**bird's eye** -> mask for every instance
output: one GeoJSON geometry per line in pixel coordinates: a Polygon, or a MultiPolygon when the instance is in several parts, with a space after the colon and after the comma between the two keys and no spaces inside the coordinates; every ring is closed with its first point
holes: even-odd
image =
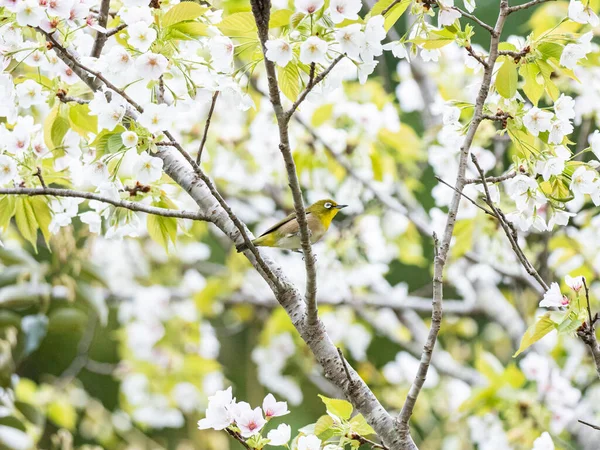
{"type": "Polygon", "coordinates": [[[325,208],[330,209],[332,206],[333,205],[329,202],[325,203],[324,206],[325,208]]]}

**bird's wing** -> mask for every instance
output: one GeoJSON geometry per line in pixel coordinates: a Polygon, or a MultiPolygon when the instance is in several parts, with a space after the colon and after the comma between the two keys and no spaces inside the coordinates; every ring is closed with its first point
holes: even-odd
{"type": "MultiPolygon", "coordinates": [[[[296,219],[296,213],[292,211],[292,213],[268,229],[262,234],[258,237],[262,237],[271,233],[279,229],[285,235],[298,233],[297,232],[299,228],[298,223],[296,219]]],[[[311,212],[306,212],[307,217],[311,212]]]]}

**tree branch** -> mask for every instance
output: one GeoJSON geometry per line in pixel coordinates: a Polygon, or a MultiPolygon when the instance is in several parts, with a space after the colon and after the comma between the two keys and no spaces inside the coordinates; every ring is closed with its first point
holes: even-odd
{"type": "MultiPolygon", "coordinates": [[[[316,280],[316,261],[312,249],[302,192],[290,146],[288,131],[289,120],[297,107],[304,99],[313,86],[309,84],[288,112],[284,111],[281,100],[274,63],[266,57],[266,41],[268,40],[270,12],[271,4],[270,0],[251,0],[252,12],[254,16],[263,53],[269,89],[269,96],[277,120],[280,140],[279,148],[284,159],[289,183],[293,198],[297,221],[299,226],[301,245],[304,256],[307,281],[306,285],[307,321],[310,326],[319,326],[316,296],[317,287],[316,280]]],[[[315,78],[315,84],[321,81],[337,62],[335,60],[328,69],[315,78]]]]}
{"type": "MultiPolygon", "coordinates": [[[[97,32],[97,34],[90,56],[97,58],[99,57],[106,42],[109,36],[105,33],[101,32],[97,32]]],[[[107,25],[109,13],[110,4],[110,0],[102,0],[101,2],[100,9],[98,15],[98,25],[105,29],[107,25]]]]}
{"type": "Polygon", "coordinates": [[[463,16],[471,20],[489,32],[494,36],[495,32],[494,28],[481,20],[475,16],[465,11],[458,7],[453,7],[451,8],[457,11],[463,16]]]}
{"type": "Polygon", "coordinates": [[[549,289],[547,284],[542,278],[525,255],[518,242],[516,231],[506,219],[505,215],[499,208],[495,206],[492,200],[486,180],[484,172],[479,164],[475,155],[473,154],[471,158],[481,178],[484,190],[485,196],[484,200],[493,212],[493,216],[498,220],[508,239],[515,254],[527,272],[529,274],[543,287],[545,291],[549,289]]]}
{"type": "Polygon", "coordinates": [[[510,14],[515,12],[518,11],[530,8],[539,4],[551,1],[556,1],[554,0],[532,0],[532,1],[520,5],[516,5],[508,8],[507,10],[507,14],[510,14]]]}
{"type": "Polygon", "coordinates": [[[212,99],[208,114],[206,121],[203,135],[197,155],[196,164],[200,165],[203,149],[207,139],[209,127],[210,127],[212,117],[215,108],[219,93],[219,91],[215,91],[212,97],[212,99]]]}
{"type": "MultiPolygon", "coordinates": [[[[261,272],[267,279],[273,289],[278,290],[282,288],[279,279],[266,262],[264,258],[256,248],[249,237],[247,229],[236,216],[221,196],[212,182],[183,148],[174,138],[170,132],[165,129],[164,133],[170,142],[164,146],[158,146],[157,156],[162,158],[165,165],[174,163],[173,156],[168,148],[174,146],[192,168],[196,177],[201,179],[214,199],[228,216],[239,232],[229,236],[235,244],[241,238],[254,258],[261,272]]],[[[99,91],[100,84],[87,74],[93,74],[110,89],[117,93],[128,102],[131,107],[136,109],[128,108],[127,115],[136,120],[138,112],[143,112],[143,108],[135,102],[124,92],[101,75],[96,73],[78,61],[77,55],[69,51],[58,43],[52,35],[40,29],[35,28],[40,32],[60,51],[56,53],[63,62],[73,69],[76,74],[83,80],[93,92],[99,91]]],[[[202,196],[202,202],[192,196],[200,206],[207,206],[203,211],[209,211],[213,214],[219,213],[214,204],[206,205],[207,199],[202,196]]],[[[192,180],[186,179],[187,187],[180,183],[177,183],[190,193],[193,187],[191,183],[197,183],[197,179],[192,180]]],[[[163,168],[166,173],[177,182],[177,180],[167,170],[163,168]]]]}
{"type": "MultiPolygon", "coordinates": [[[[442,279],[434,279],[434,289],[432,307],[432,317],[430,329],[422,351],[419,367],[416,376],[412,383],[398,418],[399,423],[408,425],[409,420],[412,415],[418,396],[425,382],[427,375],[436,341],[441,325],[443,314],[441,292],[436,292],[436,289],[441,289],[442,283],[442,279]]],[[[435,256],[435,262],[439,257],[439,242],[436,234],[433,233],[435,256]]]]}
{"type": "MultiPolygon", "coordinates": [[[[322,72],[318,76],[314,77],[314,65],[311,65],[311,75],[308,83],[306,87],[293,104],[289,110],[284,113],[283,117],[287,123],[288,122],[301,103],[305,100],[307,96],[317,84],[319,84],[344,57],[344,54],[341,54],[331,62],[331,64],[322,72]]],[[[267,60],[265,55],[265,64],[267,64],[267,60]]],[[[270,62],[271,66],[274,63],[270,62]]]]}
{"type": "MultiPolygon", "coordinates": [[[[483,118],[483,107],[489,93],[493,70],[498,54],[499,39],[508,13],[508,0],[501,0],[499,14],[491,38],[489,55],[487,61],[487,66],[484,70],[483,78],[475,104],[474,114],[469,126],[465,139],[461,148],[458,171],[455,186],[455,191],[449,209],[447,220],[442,239],[437,251],[434,264],[433,289],[433,303],[434,307],[432,316],[441,320],[442,314],[443,280],[443,274],[449,251],[463,190],[465,185],[465,177],[470,149],[477,130],[483,118]]],[[[423,351],[417,374],[409,392],[409,396],[398,418],[398,425],[402,440],[406,440],[409,435],[409,422],[416,400],[426,376],[430,361],[429,348],[433,348],[439,327],[433,322],[430,333],[423,351]]]]}
{"type": "Polygon", "coordinates": [[[211,221],[208,217],[200,213],[196,212],[169,209],[145,205],[141,203],[124,200],[116,200],[92,193],[59,188],[43,188],[4,188],[0,189],[0,195],[16,195],[39,196],[48,196],[61,197],[80,198],[88,200],[93,200],[130,210],[160,216],[194,220],[201,221],[211,221]]]}

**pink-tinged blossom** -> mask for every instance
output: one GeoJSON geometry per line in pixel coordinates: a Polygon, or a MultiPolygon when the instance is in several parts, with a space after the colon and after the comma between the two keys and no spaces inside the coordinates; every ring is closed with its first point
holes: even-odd
{"type": "Polygon", "coordinates": [[[581,276],[572,277],[566,274],[565,279],[565,284],[570,287],[573,291],[578,292],[584,287],[584,277],[580,275],[581,276]]]}
{"type": "Polygon", "coordinates": [[[542,300],[539,304],[540,307],[561,307],[569,305],[569,299],[561,293],[558,283],[553,282],[550,287],[550,288],[544,295],[542,300]]]}
{"type": "Polygon", "coordinates": [[[168,65],[168,60],[163,55],[149,52],[139,56],[135,62],[136,71],[144,80],[158,80],[166,70],[168,65]]]}
{"type": "Polygon", "coordinates": [[[523,118],[523,123],[528,130],[532,135],[537,136],[540,132],[549,131],[551,130],[553,114],[547,111],[543,111],[536,107],[532,107],[525,115],[523,118]]]}
{"type": "Polygon", "coordinates": [[[331,0],[329,8],[330,15],[332,22],[336,24],[341,23],[345,19],[354,20],[358,19],[358,14],[362,8],[362,4],[361,0],[331,0]]]}
{"type": "Polygon", "coordinates": [[[317,64],[326,64],[326,56],[328,48],[328,43],[325,41],[315,36],[311,36],[305,41],[301,44],[300,53],[300,61],[306,64],[316,63],[317,64]]]}
{"type": "Polygon", "coordinates": [[[277,402],[274,396],[270,393],[264,398],[262,407],[266,418],[269,419],[274,417],[278,417],[286,415],[290,412],[287,407],[287,402],[277,402]]]}
{"type": "Polygon", "coordinates": [[[347,54],[347,56],[355,60],[359,60],[361,51],[365,43],[365,36],[362,30],[361,24],[353,24],[339,29],[334,32],[334,37],[339,44],[342,51],[347,54]]]}
{"type": "Polygon", "coordinates": [[[268,40],[265,44],[266,50],[266,56],[270,61],[275,62],[279,67],[284,67],[293,59],[293,54],[292,49],[289,43],[282,39],[277,39],[273,40],[268,40]]]}
{"type": "Polygon", "coordinates": [[[295,0],[294,4],[297,11],[307,14],[312,14],[322,8],[324,4],[324,0],[295,0]]]}
{"type": "Polygon", "coordinates": [[[261,430],[267,422],[263,417],[261,408],[259,406],[253,410],[250,409],[242,411],[240,415],[236,417],[236,425],[239,427],[242,437],[248,438],[260,432],[261,430]]]}

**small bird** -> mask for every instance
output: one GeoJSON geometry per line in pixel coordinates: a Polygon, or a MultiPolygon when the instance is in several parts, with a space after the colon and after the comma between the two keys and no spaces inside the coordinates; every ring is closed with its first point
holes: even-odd
{"type": "MultiPolygon", "coordinates": [[[[277,223],[267,230],[260,236],[251,242],[256,246],[261,246],[274,247],[297,251],[301,249],[301,239],[299,227],[295,211],[284,219],[277,223]]],[[[330,199],[326,199],[317,201],[306,209],[306,217],[310,234],[310,240],[313,244],[320,240],[328,229],[333,219],[341,209],[348,205],[341,205],[330,199]]],[[[238,252],[242,252],[248,249],[247,244],[242,244],[236,248],[238,252]]]]}

